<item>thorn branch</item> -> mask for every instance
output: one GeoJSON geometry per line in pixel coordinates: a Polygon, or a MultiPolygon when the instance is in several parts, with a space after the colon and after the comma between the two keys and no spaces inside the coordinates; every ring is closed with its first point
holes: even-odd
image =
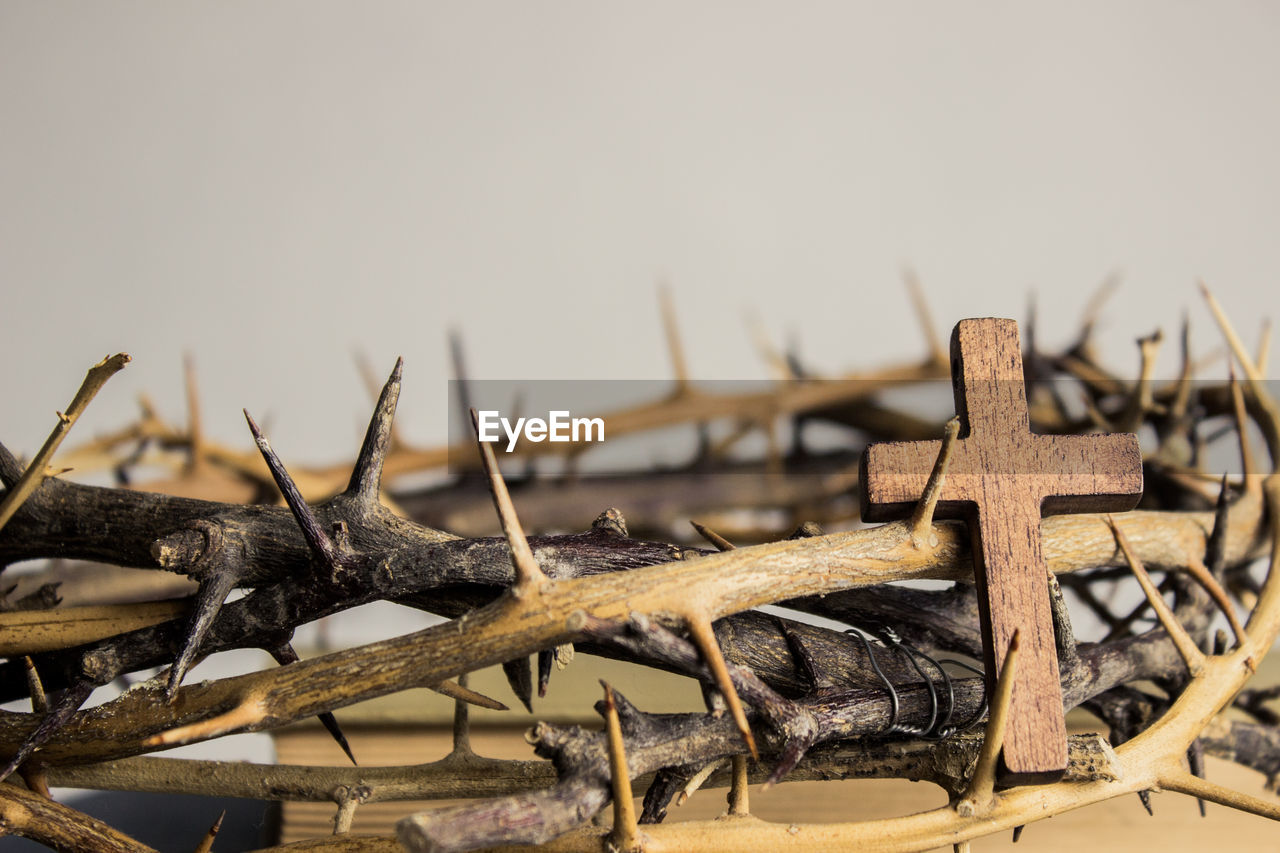
{"type": "Polygon", "coordinates": [[[276,483],[295,518],[311,551],[330,569],[336,568],[340,563],[339,549],[331,536],[327,533],[312,509],[306,502],[292,478],[251,415],[245,410],[244,415],[257,445],[276,483]]]}
{"type": "Polygon", "coordinates": [[[470,409],[472,423],[475,430],[485,472],[488,478],[495,506],[505,535],[507,539],[516,576],[516,581],[512,589],[515,596],[520,597],[537,594],[548,581],[533,555],[529,546],[495,457],[491,444],[478,439],[478,415],[475,409],[470,409]]]}
{"type": "Polygon", "coordinates": [[[1133,552],[1127,539],[1111,515],[1106,517],[1116,540],[1131,570],[1139,582],[1148,600],[1162,625],[1170,636],[1179,654],[1183,659],[1191,675],[1196,676],[1203,670],[1206,657],[1166,603],[1142,563],[1133,552]]]}
{"type": "Polygon", "coordinates": [[[604,691],[604,713],[606,725],[614,815],[614,824],[609,838],[616,850],[628,853],[641,849],[637,819],[635,812],[630,778],[621,727],[612,689],[608,683],[601,681],[604,691]]]}
{"type": "Polygon", "coordinates": [[[686,621],[691,639],[703,656],[715,680],[717,688],[723,695],[731,715],[753,758],[759,760],[758,751],[741,700],[732,682],[726,663],[715,636],[711,621],[702,615],[688,615],[686,621]]]}
{"type": "Polygon", "coordinates": [[[1012,635],[990,704],[990,710],[983,743],[972,778],[964,796],[956,805],[957,812],[963,816],[970,817],[985,812],[993,803],[997,764],[1003,741],[1012,695],[1019,645],[1020,628],[1012,635]]]}
{"type": "Polygon", "coordinates": [[[1193,796],[1199,799],[1274,820],[1280,820],[1280,804],[1238,792],[1219,784],[1203,779],[1183,770],[1178,770],[1160,778],[1160,786],[1166,790],[1193,796]]]}
{"type": "Polygon", "coordinates": [[[946,474],[960,427],[959,416],[951,418],[946,424],[940,450],[921,497],[908,523],[914,547],[920,549],[931,547],[937,543],[932,537],[932,525],[935,509],[943,489],[946,474]]]}
{"type": "Polygon", "coordinates": [[[0,504],[0,530],[4,527],[25,501],[45,480],[54,455],[66,435],[96,395],[109,379],[131,361],[131,356],[121,353],[107,358],[91,367],[65,413],[59,412],[57,423],[36,455],[13,487],[7,490],[0,504]]]}
{"type": "Polygon", "coordinates": [[[700,535],[720,551],[727,551],[736,549],[733,544],[710,528],[703,525],[696,521],[691,520],[690,523],[696,531],[700,535]]]}
{"type": "Polygon", "coordinates": [[[382,389],[373,413],[347,489],[347,494],[356,499],[361,505],[372,506],[378,502],[382,473],[385,459],[392,442],[394,417],[400,391],[403,366],[403,358],[398,358],[391,374],[382,389]]]}

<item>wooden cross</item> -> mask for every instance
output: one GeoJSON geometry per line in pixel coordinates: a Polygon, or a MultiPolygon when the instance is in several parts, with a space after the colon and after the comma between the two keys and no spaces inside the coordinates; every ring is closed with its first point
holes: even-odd
{"type": "MultiPolygon", "coordinates": [[[[951,353],[954,397],[961,423],[934,516],[966,519],[970,531],[981,615],[988,693],[993,689],[1013,632],[1020,629],[1020,649],[1002,755],[1001,781],[1005,784],[1036,784],[1059,779],[1067,764],[1065,723],[1049,595],[1048,572],[1041,553],[1041,514],[1128,510],[1135,506],[1142,493],[1141,457],[1136,436],[1129,434],[1046,436],[1031,434],[1017,325],[1012,319],[963,319],[952,332],[951,353]]],[[[876,443],[869,446],[862,459],[863,519],[881,521],[907,516],[921,496],[942,444],[938,441],[876,443]]]]}

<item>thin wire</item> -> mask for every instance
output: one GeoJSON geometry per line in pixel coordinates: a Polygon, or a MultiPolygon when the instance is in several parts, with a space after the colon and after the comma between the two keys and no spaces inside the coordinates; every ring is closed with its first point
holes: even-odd
{"type": "Polygon", "coordinates": [[[870,642],[865,635],[854,629],[849,629],[845,632],[859,638],[865,647],[869,663],[873,670],[883,683],[888,691],[891,705],[890,720],[884,731],[889,734],[897,731],[897,720],[899,713],[899,697],[896,689],[891,681],[880,668],[878,664],[870,642]]]}
{"type": "Polygon", "coordinates": [[[925,727],[904,725],[899,727],[899,731],[919,735],[925,735],[933,730],[938,721],[939,707],[938,696],[931,679],[920,666],[915,656],[918,652],[902,643],[898,635],[890,628],[886,627],[882,629],[882,637],[896,651],[900,652],[906,657],[908,662],[924,682],[929,692],[931,707],[929,722],[925,727]]]}
{"type": "Polygon", "coordinates": [[[930,718],[927,726],[916,726],[898,722],[901,710],[899,691],[880,666],[873,645],[865,633],[851,628],[844,632],[858,638],[863,644],[871,668],[887,690],[890,703],[890,718],[881,734],[911,734],[925,739],[938,740],[973,727],[985,717],[988,711],[984,671],[966,662],[953,659],[939,660],[903,642],[891,628],[881,628],[879,642],[882,646],[886,643],[904,656],[924,682],[930,694],[931,706],[930,718]],[[956,705],[954,683],[943,664],[957,666],[984,678],[983,701],[977,713],[960,725],[950,725],[956,705]],[[936,669],[946,698],[946,712],[940,716],[939,692],[934,678],[925,672],[920,663],[921,658],[936,669]]]}

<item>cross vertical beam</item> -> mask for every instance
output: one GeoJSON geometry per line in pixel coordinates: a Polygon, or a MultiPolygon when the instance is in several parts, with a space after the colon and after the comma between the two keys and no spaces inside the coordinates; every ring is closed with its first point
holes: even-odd
{"type": "MultiPolygon", "coordinates": [[[[1014,630],[1020,630],[1022,663],[1016,673],[1002,759],[1003,784],[1033,784],[1056,780],[1066,768],[1066,731],[1048,591],[1048,573],[1041,550],[1040,523],[1043,513],[1125,510],[1135,506],[1142,493],[1141,455],[1135,435],[1044,436],[1031,434],[1016,321],[984,317],[960,321],[953,331],[951,346],[953,389],[961,428],[934,517],[965,519],[970,529],[981,616],[988,689],[993,688],[1014,630]]],[[[863,518],[871,522],[904,517],[919,499],[941,445],[940,441],[875,443],[868,447],[862,458],[863,518]]]]}

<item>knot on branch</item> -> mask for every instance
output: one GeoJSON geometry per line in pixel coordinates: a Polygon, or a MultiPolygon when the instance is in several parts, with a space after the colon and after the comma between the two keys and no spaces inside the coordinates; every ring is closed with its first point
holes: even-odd
{"type": "Polygon", "coordinates": [[[224,543],[223,528],[221,524],[199,519],[188,527],[156,540],[152,543],[150,551],[157,564],[168,571],[187,575],[197,579],[208,570],[209,565],[221,556],[224,543]]]}
{"type": "Polygon", "coordinates": [[[598,531],[624,538],[629,536],[626,521],[621,511],[613,507],[609,507],[597,516],[591,525],[592,530],[598,531]]]}

